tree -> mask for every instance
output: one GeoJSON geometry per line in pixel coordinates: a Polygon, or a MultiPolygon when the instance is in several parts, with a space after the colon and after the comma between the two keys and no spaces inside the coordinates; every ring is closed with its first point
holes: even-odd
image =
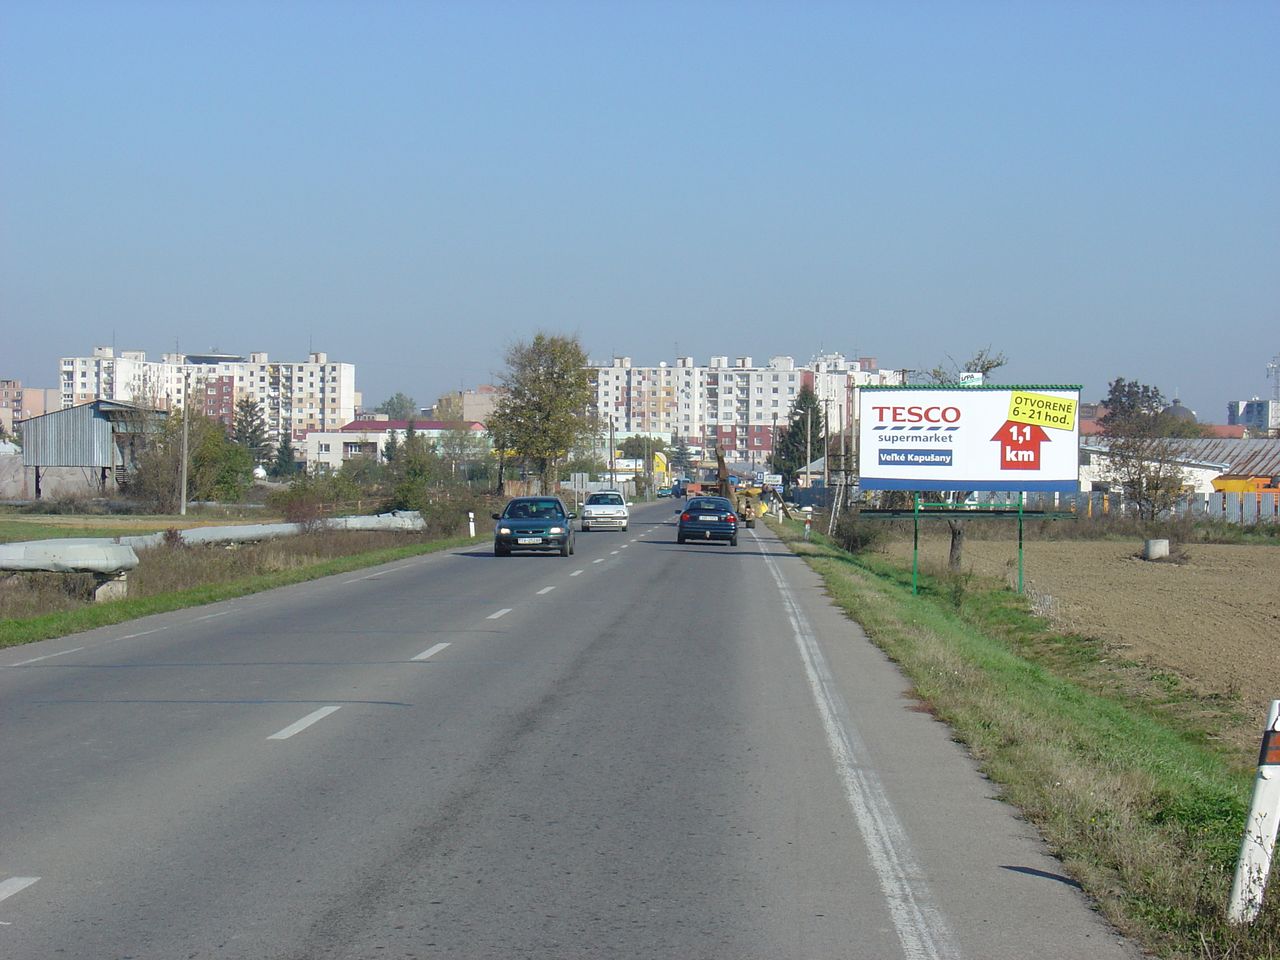
{"type": "Polygon", "coordinates": [[[388,463],[393,463],[397,460],[399,455],[400,445],[397,432],[392,430],[384,444],[382,453],[384,461],[388,463]]]}
{"type": "MultiPolygon", "coordinates": [[[[208,500],[235,502],[241,499],[252,482],[253,461],[248,451],[230,440],[223,424],[200,413],[188,410],[188,442],[187,499],[191,501],[208,500]]],[[[182,451],[182,416],[170,416],[166,422],[164,430],[139,459],[139,468],[130,486],[131,494],[163,512],[173,513],[180,503],[179,481],[182,451]]]]}
{"type": "Polygon", "coordinates": [[[805,467],[825,448],[826,425],[822,408],[812,388],[805,383],[801,388],[790,410],[787,423],[779,431],[769,463],[773,472],[782,474],[787,485],[794,483],[796,474],[805,467]]]}
{"type": "Polygon", "coordinates": [[[669,464],[673,471],[685,476],[692,466],[692,460],[688,443],[684,437],[673,433],[672,440],[672,450],[669,464]]]}
{"type": "Polygon", "coordinates": [[[295,453],[293,448],[290,434],[286,431],[282,436],[277,448],[276,453],[269,472],[274,479],[290,479],[299,471],[295,453]]]}
{"type": "Polygon", "coordinates": [[[397,392],[375,408],[375,412],[386,414],[391,421],[407,421],[418,415],[419,411],[415,400],[402,392],[397,392]]]}
{"type": "Polygon", "coordinates": [[[1182,466],[1187,452],[1184,440],[1188,436],[1200,435],[1200,428],[1192,422],[1183,421],[1164,413],[1164,400],[1158,388],[1119,378],[1110,383],[1108,395],[1104,402],[1108,412],[1100,420],[1107,448],[1106,465],[1102,472],[1106,480],[1118,486],[1128,501],[1134,504],[1142,520],[1152,520],[1173,507],[1182,493],[1186,482],[1186,475],[1182,466]]]}
{"type": "Polygon", "coordinates": [[[435,419],[446,423],[463,421],[463,402],[460,392],[441,396],[435,405],[434,414],[435,419]]]}
{"type": "MultiPolygon", "coordinates": [[[[983,383],[991,372],[1007,364],[1007,358],[1003,352],[992,352],[992,348],[988,346],[977,351],[962,364],[958,364],[949,356],[950,368],[940,364],[927,373],[929,380],[939,386],[956,386],[961,384],[963,375],[969,373],[980,374],[983,383]]],[[[948,563],[949,570],[955,573],[960,571],[966,529],[964,520],[954,516],[948,516],[947,520],[950,536],[948,563]]],[[[949,491],[949,499],[952,504],[964,503],[973,491],[949,491]]]]}
{"type": "Polygon", "coordinates": [[[660,438],[653,438],[638,436],[632,436],[623,441],[620,446],[622,458],[644,460],[652,457],[653,452],[660,452],[666,449],[665,441],[660,438]]]}
{"type": "Polygon", "coordinates": [[[460,468],[465,481],[470,464],[484,456],[483,440],[476,436],[476,432],[460,423],[457,427],[445,431],[440,439],[439,452],[441,457],[449,466],[451,476],[456,477],[460,468]]]}
{"type": "Polygon", "coordinates": [[[263,463],[271,459],[272,449],[268,439],[266,422],[259,402],[251,396],[245,395],[236,402],[232,440],[249,452],[255,464],[263,463]]]}
{"type": "Polygon", "coordinates": [[[592,421],[587,411],[595,399],[586,367],[587,358],[578,338],[538,332],[531,342],[518,343],[508,349],[505,358],[508,370],[500,377],[506,392],[498,404],[496,417],[490,417],[489,429],[496,448],[508,449],[535,469],[541,479],[544,493],[554,492],[559,468],[577,442],[592,433],[592,421]]]}

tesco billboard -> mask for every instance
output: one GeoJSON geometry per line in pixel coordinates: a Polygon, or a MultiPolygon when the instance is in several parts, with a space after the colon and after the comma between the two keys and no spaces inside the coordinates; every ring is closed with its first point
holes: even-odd
{"type": "Polygon", "coordinates": [[[861,489],[1031,491],[1076,492],[1079,488],[1079,386],[1027,386],[893,387],[865,386],[860,389],[858,444],[859,477],[861,489]]]}

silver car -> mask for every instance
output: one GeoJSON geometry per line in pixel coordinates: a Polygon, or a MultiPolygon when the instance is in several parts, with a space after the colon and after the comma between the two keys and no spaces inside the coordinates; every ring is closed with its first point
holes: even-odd
{"type": "Polygon", "coordinates": [[[585,532],[595,529],[619,529],[625,532],[628,528],[629,516],[629,504],[619,491],[598,491],[589,495],[583,507],[581,515],[581,530],[585,532]]]}

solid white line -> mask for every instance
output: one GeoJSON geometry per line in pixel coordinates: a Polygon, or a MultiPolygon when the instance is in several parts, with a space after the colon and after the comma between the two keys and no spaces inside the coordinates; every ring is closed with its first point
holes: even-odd
{"type": "Polygon", "coordinates": [[[21,666],[81,651],[86,647],[78,647],[56,653],[33,658],[13,664],[11,666],[21,666]]]}
{"type": "Polygon", "coordinates": [[[227,615],[234,611],[227,610],[225,611],[219,612],[196,618],[199,621],[209,620],[227,615]]]}
{"type": "Polygon", "coordinates": [[[511,612],[511,608],[503,608],[494,613],[489,615],[486,619],[495,620],[500,618],[511,612]]]}
{"type": "Polygon", "coordinates": [[[569,573],[571,577],[575,577],[580,575],[584,572],[582,568],[569,573]]]}
{"type": "Polygon", "coordinates": [[[37,877],[12,877],[0,883],[0,901],[4,900],[37,882],[41,878],[37,877]]]}
{"type": "Polygon", "coordinates": [[[372,574],[367,576],[356,578],[343,582],[343,585],[377,578],[382,576],[384,572],[378,572],[380,573],[372,574]]]}
{"type": "Polygon", "coordinates": [[[267,739],[272,740],[286,740],[315,723],[340,709],[340,705],[331,705],[319,709],[274,734],[270,735],[267,739]]]}
{"type": "Polygon", "coordinates": [[[847,799],[862,834],[870,862],[876,873],[893,923],[908,960],[944,960],[959,957],[946,921],[935,904],[922,870],[912,852],[908,837],[871,765],[867,751],[848,718],[846,706],[810,626],[771,555],[765,551],[764,557],[782,597],[810,686],[847,799]]]}
{"type": "Polygon", "coordinates": [[[422,661],[427,659],[440,652],[451,645],[447,642],[442,642],[434,645],[418,655],[412,658],[413,661],[422,661]]]}
{"type": "Polygon", "coordinates": [[[548,586],[536,592],[539,595],[544,595],[549,593],[555,589],[555,586],[548,586]]]}

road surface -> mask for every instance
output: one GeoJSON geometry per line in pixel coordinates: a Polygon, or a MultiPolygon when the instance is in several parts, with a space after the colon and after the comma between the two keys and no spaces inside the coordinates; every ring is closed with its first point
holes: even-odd
{"type": "Polygon", "coordinates": [[[1132,958],[1138,955],[1101,922],[1025,823],[1001,802],[945,728],[917,709],[896,669],[824,598],[819,581],[762,526],[742,534],[740,545],[675,544],[672,501],[635,508],[630,531],[578,534],[576,555],[494,558],[487,543],[0,652],[0,956],[7,958],[524,958],[974,958],[1132,958]]]}

